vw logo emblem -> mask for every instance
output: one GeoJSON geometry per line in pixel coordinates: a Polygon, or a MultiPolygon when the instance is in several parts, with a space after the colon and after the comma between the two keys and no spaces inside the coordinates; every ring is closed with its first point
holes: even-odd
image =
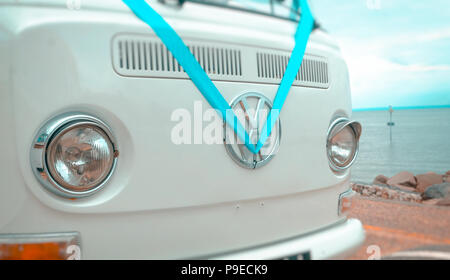
{"type": "MultiPolygon", "coordinates": [[[[266,164],[273,158],[277,151],[280,143],[281,133],[281,127],[279,117],[270,135],[264,145],[256,155],[250,152],[245,145],[236,134],[233,129],[224,122],[224,143],[227,152],[236,163],[245,168],[254,169],[258,168],[266,164]]],[[[251,144],[256,144],[259,140],[261,131],[263,128],[272,107],[271,101],[263,95],[258,93],[250,92],[238,96],[233,100],[230,106],[239,120],[246,130],[249,136],[251,144]]]]}

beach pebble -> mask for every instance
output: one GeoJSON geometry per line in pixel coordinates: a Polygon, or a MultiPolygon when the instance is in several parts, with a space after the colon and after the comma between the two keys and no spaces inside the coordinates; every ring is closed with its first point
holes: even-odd
{"type": "Polygon", "coordinates": [[[391,186],[395,186],[397,187],[401,185],[402,186],[415,187],[417,183],[415,176],[411,173],[406,171],[403,171],[399,173],[387,180],[387,184],[391,186]]]}
{"type": "Polygon", "coordinates": [[[429,172],[425,174],[420,174],[416,176],[417,182],[417,188],[416,186],[417,191],[423,193],[429,187],[436,184],[440,184],[443,183],[443,176],[435,173],[433,172],[429,172]]]}
{"type": "Polygon", "coordinates": [[[409,188],[408,192],[403,190],[386,185],[382,186],[378,185],[368,185],[355,183],[351,183],[352,189],[363,196],[369,197],[373,197],[387,199],[403,201],[417,202],[421,202],[422,198],[420,194],[415,192],[410,191],[410,189],[414,190],[413,188],[409,188]]]}

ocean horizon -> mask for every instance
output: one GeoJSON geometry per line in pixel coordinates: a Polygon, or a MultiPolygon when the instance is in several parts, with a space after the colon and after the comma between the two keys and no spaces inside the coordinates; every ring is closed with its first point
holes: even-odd
{"type": "Polygon", "coordinates": [[[417,174],[432,172],[443,174],[450,169],[450,106],[425,106],[423,107],[394,107],[392,119],[395,124],[392,128],[392,143],[389,134],[389,115],[388,108],[357,109],[353,111],[353,119],[361,122],[363,129],[360,144],[358,157],[352,169],[352,182],[371,183],[376,176],[380,174],[390,177],[401,171],[407,171],[417,174]]]}
{"type": "MultiPolygon", "coordinates": [[[[424,109],[437,109],[450,108],[450,104],[448,105],[432,105],[412,106],[393,106],[392,108],[395,110],[405,110],[424,109]]],[[[357,108],[353,108],[352,111],[355,112],[374,111],[386,111],[389,109],[389,105],[385,107],[377,107],[357,108]]]]}

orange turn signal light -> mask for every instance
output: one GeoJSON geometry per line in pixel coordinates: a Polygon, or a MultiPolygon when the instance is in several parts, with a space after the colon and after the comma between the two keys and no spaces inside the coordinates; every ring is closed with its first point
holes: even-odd
{"type": "Polygon", "coordinates": [[[0,234],[0,260],[64,260],[81,259],[81,252],[79,244],[79,233],[50,233],[48,234],[10,234],[4,235],[0,234]]]}

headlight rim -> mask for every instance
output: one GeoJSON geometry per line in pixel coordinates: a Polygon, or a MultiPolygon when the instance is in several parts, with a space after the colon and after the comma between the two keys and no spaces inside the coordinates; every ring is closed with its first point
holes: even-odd
{"type": "Polygon", "coordinates": [[[330,167],[332,171],[340,175],[345,173],[354,163],[356,159],[359,152],[359,141],[362,131],[362,127],[360,123],[356,121],[352,121],[345,117],[338,117],[332,121],[330,125],[327,133],[326,146],[326,152],[330,167]],[[352,131],[355,138],[356,147],[355,147],[353,155],[352,160],[348,162],[345,166],[340,166],[335,163],[330,154],[330,143],[331,139],[344,129],[347,127],[351,128],[352,131]]]}
{"type": "Polygon", "coordinates": [[[93,195],[102,189],[111,177],[115,170],[119,153],[116,139],[112,133],[111,128],[105,123],[98,118],[89,114],[75,112],[72,112],[59,115],[46,122],[41,128],[34,139],[31,155],[31,163],[33,172],[42,185],[49,191],[59,196],[66,198],[81,198],[93,195]],[[62,132],[81,124],[92,125],[101,129],[109,139],[113,150],[113,161],[108,175],[96,186],[87,190],[79,191],[70,190],[59,183],[54,179],[50,172],[47,160],[47,151],[52,140],[62,132]]]}

